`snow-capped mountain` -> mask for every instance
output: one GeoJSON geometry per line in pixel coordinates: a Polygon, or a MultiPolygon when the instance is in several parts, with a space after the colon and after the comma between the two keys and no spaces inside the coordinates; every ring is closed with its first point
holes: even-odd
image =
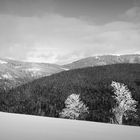
{"type": "Polygon", "coordinates": [[[116,64],[123,63],[136,63],[140,64],[140,55],[136,54],[137,55],[109,55],[95,56],[86,58],[73,62],[69,64],[60,66],[60,65],[45,63],[40,63],[24,62],[7,59],[0,58],[0,88],[8,89],[12,87],[16,87],[17,86],[31,81],[35,79],[36,79],[56,73],[63,71],[67,71],[71,69],[75,69],[80,68],[97,66],[104,65],[116,64]]]}
{"type": "Polygon", "coordinates": [[[33,80],[44,76],[48,76],[55,73],[60,72],[65,70],[59,66],[54,64],[42,63],[38,63],[22,62],[9,59],[4,59],[0,58],[0,87],[5,89],[17,86],[33,80]]]}
{"type": "Polygon", "coordinates": [[[129,54],[131,55],[109,55],[95,56],[82,59],[71,63],[63,66],[64,67],[70,69],[75,69],[79,68],[90,67],[104,65],[116,64],[123,63],[140,63],[140,55],[138,54],[133,54],[135,55],[131,54],[133,55],[129,54]]]}

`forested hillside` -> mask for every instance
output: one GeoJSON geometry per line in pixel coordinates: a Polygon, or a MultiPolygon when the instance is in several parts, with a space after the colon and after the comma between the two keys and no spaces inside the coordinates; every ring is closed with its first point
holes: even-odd
{"type": "Polygon", "coordinates": [[[80,119],[84,120],[100,122],[105,122],[110,123],[110,118],[112,118],[113,114],[111,111],[115,104],[115,101],[113,97],[114,94],[111,85],[111,81],[116,81],[127,85],[132,94],[133,99],[138,100],[137,113],[136,111],[137,117],[129,117],[127,120],[123,119],[123,124],[136,125],[140,125],[140,64],[113,64],[115,65],[99,66],[73,70],[67,71],[63,71],[63,72],[39,79],[21,86],[15,89],[11,89],[9,92],[1,91],[0,94],[0,110],[6,112],[10,112],[28,114],[46,116],[55,117],[60,118],[59,114],[65,107],[65,101],[69,95],[74,94],[80,94],[80,97],[83,102],[88,108],[89,113],[80,119]]]}

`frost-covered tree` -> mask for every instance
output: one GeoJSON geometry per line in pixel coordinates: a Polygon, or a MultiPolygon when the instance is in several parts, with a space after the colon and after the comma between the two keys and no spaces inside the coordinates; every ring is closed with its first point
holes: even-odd
{"type": "Polygon", "coordinates": [[[113,81],[112,82],[111,87],[112,85],[113,89],[115,95],[112,97],[114,97],[116,101],[116,105],[112,110],[114,114],[114,116],[113,123],[122,124],[123,118],[124,116],[127,119],[130,114],[134,116],[135,116],[135,113],[137,110],[136,111],[137,101],[135,101],[132,97],[131,93],[127,86],[121,83],[120,83],[113,81]]]}
{"type": "Polygon", "coordinates": [[[61,118],[75,119],[79,119],[83,116],[81,115],[84,115],[88,113],[88,107],[86,107],[86,106],[80,99],[80,95],[78,94],[79,95],[75,94],[71,94],[70,97],[69,95],[65,102],[65,107],[60,114],[59,114],[61,118]]]}

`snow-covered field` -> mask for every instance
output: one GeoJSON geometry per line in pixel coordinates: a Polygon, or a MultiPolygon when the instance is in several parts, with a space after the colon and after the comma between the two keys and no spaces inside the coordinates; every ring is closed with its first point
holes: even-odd
{"type": "Polygon", "coordinates": [[[0,112],[0,140],[139,140],[140,138],[140,127],[124,126],[100,123],[89,122],[79,121],[70,120],[58,119],[46,117],[41,117],[26,115],[13,114],[0,112]]]}

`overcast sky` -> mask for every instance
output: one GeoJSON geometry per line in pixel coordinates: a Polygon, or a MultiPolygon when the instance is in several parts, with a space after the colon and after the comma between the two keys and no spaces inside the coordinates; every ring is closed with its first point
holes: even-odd
{"type": "Polygon", "coordinates": [[[140,53],[140,0],[0,0],[0,57],[5,57],[24,61],[45,62],[61,64],[65,64],[73,61],[78,59],[90,56],[106,54],[121,54],[140,53]]]}

